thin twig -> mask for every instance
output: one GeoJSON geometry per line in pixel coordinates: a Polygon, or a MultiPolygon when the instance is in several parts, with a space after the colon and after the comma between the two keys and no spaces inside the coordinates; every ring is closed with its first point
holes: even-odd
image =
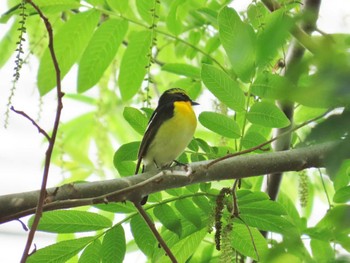
{"type": "Polygon", "coordinates": [[[27,241],[21,259],[21,263],[25,263],[29,254],[29,251],[42,214],[44,202],[46,197],[46,188],[49,172],[51,159],[54,146],[55,143],[59,125],[61,113],[63,106],[62,102],[62,98],[64,95],[61,88],[61,77],[60,70],[56,55],[54,49],[53,36],[53,32],[51,24],[38,6],[30,0],[26,0],[38,13],[40,17],[43,21],[45,25],[46,29],[48,33],[49,41],[48,45],[50,53],[56,73],[56,77],[57,105],[56,114],[52,131],[52,133],[46,153],[45,163],[44,168],[42,181],[39,199],[37,205],[36,211],[32,226],[28,235],[27,241]]]}
{"type": "Polygon", "coordinates": [[[24,112],[22,111],[17,110],[12,106],[11,105],[11,110],[18,114],[23,116],[29,120],[30,121],[31,121],[34,126],[38,129],[39,133],[41,133],[45,136],[48,141],[50,141],[51,138],[50,137],[47,132],[38,125],[34,119],[33,119],[24,112]]]}
{"type": "Polygon", "coordinates": [[[141,202],[134,202],[134,206],[135,206],[139,213],[143,218],[156,238],[159,243],[166,253],[167,257],[168,255],[169,257],[173,263],[177,263],[177,261],[175,257],[157,230],[154,224],[140,203],[141,202]]]}
{"type": "Polygon", "coordinates": [[[282,133],[275,137],[263,143],[251,148],[245,150],[230,154],[214,160],[208,164],[207,164],[206,168],[208,168],[212,166],[217,163],[230,158],[248,153],[252,152],[261,148],[273,142],[281,137],[291,133],[321,118],[328,114],[329,112],[333,110],[334,109],[331,109],[320,115],[301,124],[293,128],[282,133]]]}

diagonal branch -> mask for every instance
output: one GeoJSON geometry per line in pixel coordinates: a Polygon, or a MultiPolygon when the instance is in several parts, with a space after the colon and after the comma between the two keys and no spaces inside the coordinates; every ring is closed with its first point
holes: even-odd
{"type": "MultiPolygon", "coordinates": [[[[110,180],[73,184],[68,184],[58,187],[47,189],[47,196],[43,209],[44,211],[110,202],[118,202],[130,200],[134,201],[138,199],[142,196],[168,189],[181,187],[197,183],[223,180],[244,178],[272,173],[290,171],[298,171],[309,168],[314,167],[320,168],[325,166],[325,160],[330,153],[339,146],[339,143],[334,142],[279,152],[267,153],[256,155],[250,155],[238,156],[221,161],[213,165],[208,168],[208,164],[213,161],[206,161],[189,164],[189,175],[186,177],[182,166],[173,170],[165,170],[161,173],[157,172],[151,172],[110,180]],[[161,176],[153,176],[156,174],[161,174],[161,176]]],[[[40,195],[40,191],[29,192],[0,196],[0,204],[1,210],[0,219],[0,223],[7,222],[35,212],[36,206],[40,195]]]]}

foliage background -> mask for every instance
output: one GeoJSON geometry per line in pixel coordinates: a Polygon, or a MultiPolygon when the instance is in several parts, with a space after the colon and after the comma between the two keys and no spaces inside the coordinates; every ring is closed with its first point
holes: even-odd
{"type": "MultiPolygon", "coordinates": [[[[33,154],[37,155],[36,161],[44,155],[44,148],[38,151],[36,146],[33,150],[31,147],[33,142],[30,136],[32,136],[40,141],[41,137],[31,125],[18,116],[11,114],[10,125],[9,130],[2,130],[2,132],[5,136],[1,136],[3,141],[7,141],[6,137],[13,132],[19,130],[17,124],[20,125],[20,130],[25,130],[25,136],[16,135],[16,142],[11,145],[11,150],[14,149],[15,155],[12,159],[9,155],[5,154],[5,150],[1,152],[3,158],[0,160],[2,161],[10,159],[20,162],[22,167],[27,163],[31,163],[33,154]],[[21,160],[18,155],[18,149],[26,156],[21,160]],[[23,139],[23,141],[18,141],[23,139]]],[[[18,88],[18,92],[14,99],[13,105],[25,106],[25,111],[34,117],[38,112],[38,100],[31,100],[32,105],[27,105],[28,101],[27,97],[37,97],[35,79],[33,82],[29,82],[32,76],[36,74],[35,59],[34,62],[34,66],[30,68],[25,67],[21,74],[21,80],[18,88]],[[23,101],[21,101],[21,94],[26,94],[23,101]]],[[[19,189],[17,185],[16,185],[14,190],[8,186],[6,187],[8,192],[0,192],[3,194],[16,192],[24,190],[36,189],[40,182],[40,169],[25,169],[26,175],[16,180],[21,181],[21,185],[29,186],[29,182],[34,183],[32,187],[25,189],[19,189]]],[[[49,129],[50,125],[49,121],[54,111],[54,107],[46,101],[55,97],[49,94],[45,99],[43,106],[44,110],[40,111],[42,115],[42,123],[49,129]]],[[[65,116],[63,116],[65,120],[72,118],[72,112],[78,116],[87,110],[83,107],[80,112],[76,111],[79,104],[75,104],[68,100],[65,103],[65,107],[63,112],[65,116]]],[[[75,91],[75,84],[71,82],[76,72],[66,78],[63,83],[63,87],[65,87],[65,92],[67,92],[67,86],[70,93],[75,91]]],[[[57,177],[50,176],[50,185],[56,185],[65,175],[61,173],[60,169],[52,170],[51,174],[56,174],[57,177]]],[[[4,174],[8,174],[8,177],[13,177],[19,174],[23,175],[23,171],[17,172],[7,173],[8,171],[4,169],[4,174]]],[[[2,67],[1,72],[5,79],[5,75],[13,75],[11,69],[7,71],[2,67]]],[[[5,100],[6,96],[1,96],[1,107],[6,104],[5,100]]],[[[105,156],[107,163],[111,156],[110,153],[105,156]]],[[[19,246],[16,254],[19,254],[22,248],[19,246]]],[[[130,137],[124,137],[123,140],[130,141],[130,137]]],[[[95,95],[98,93],[91,91],[91,95],[95,95]]],[[[15,224],[14,228],[18,229],[19,225],[15,224]]],[[[136,138],[138,136],[136,133],[132,135],[136,138]]],[[[3,247],[7,247],[8,243],[1,246],[3,247]]],[[[113,176],[112,174],[108,174],[107,177],[113,176]]],[[[2,83],[10,83],[10,80],[2,83]]],[[[10,68],[14,66],[9,63],[6,65],[10,64],[10,68]]],[[[13,253],[10,260],[13,260],[13,253]]],[[[83,172],[81,176],[85,176],[83,172]]],[[[200,137],[200,130],[198,134],[200,137]]]]}

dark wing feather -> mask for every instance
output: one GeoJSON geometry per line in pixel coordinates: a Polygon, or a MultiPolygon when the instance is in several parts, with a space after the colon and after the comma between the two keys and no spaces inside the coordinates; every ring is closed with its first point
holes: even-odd
{"type": "Polygon", "coordinates": [[[173,111],[174,107],[173,103],[166,103],[160,107],[158,106],[154,112],[153,113],[149,121],[146,131],[142,140],[138,154],[138,159],[135,173],[136,175],[139,171],[142,159],[145,155],[151,142],[152,142],[159,128],[163,122],[169,119],[173,116],[173,111]]]}

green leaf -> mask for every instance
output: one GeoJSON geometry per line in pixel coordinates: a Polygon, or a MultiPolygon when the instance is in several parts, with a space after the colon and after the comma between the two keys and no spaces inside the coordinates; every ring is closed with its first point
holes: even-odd
{"type": "Polygon", "coordinates": [[[337,203],[345,203],[349,201],[350,201],[350,186],[345,186],[347,187],[343,187],[336,191],[336,192],[333,198],[333,201],[337,203]]]}
{"type": "MultiPolygon", "coordinates": [[[[212,204],[210,200],[204,196],[194,196],[193,198],[192,196],[192,201],[206,214],[210,214],[213,210],[212,204]]],[[[210,187],[210,183],[206,183],[201,185],[201,188],[206,188],[205,190],[209,191],[210,187]]]]}
{"type": "Polygon", "coordinates": [[[102,255],[102,263],[114,263],[123,262],[126,251],[126,243],[124,230],[122,226],[121,225],[117,225],[107,232],[104,237],[102,243],[102,247],[101,251],[102,255]]]}
{"type": "Polygon", "coordinates": [[[101,250],[102,246],[100,240],[98,239],[96,239],[89,245],[85,248],[79,259],[78,263],[91,263],[100,262],[101,260],[101,250]]]}
{"type": "Polygon", "coordinates": [[[38,250],[33,254],[28,257],[27,262],[30,263],[60,263],[60,262],[64,263],[72,257],[77,254],[93,240],[96,238],[94,237],[83,237],[81,238],[77,238],[75,239],[62,241],[38,250]]]}
{"type": "Polygon", "coordinates": [[[78,76],[78,92],[83,92],[89,89],[99,81],[103,74],[114,58],[121,43],[126,33],[128,26],[127,22],[124,20],[110,19],[101,24],[92,37],[79,63],[78,76]]]}
{"type": "Polygon", "coordinates": [[[13,23],[12,25],[3,37],[0,42],[0,51],[1,49],[0,56],[0,68],[3,67],[8,60],[11,56],[16,48],[16,43],[18,36],[18,29],[19,25],[18,23],[18,19],[16,19],[13,23]]]}
{"type": "Polygon", "coordinates": [[[265,214],[262,216],[258,214],[241,214],[240,216],[244,222],[250,226],[255,227],[261,230],[279,233],[289,235],[296,232],[296,228],[295,227],[292,223],[285,218],[280,216],[265,214]]]}
{"type": "MultiPolygon", "coordinates": [[[[61,74],[61,80],[65,76],[73,65],[77,61],[87,45],[97,24],[100,14],[100,13],[92,9],[91,11],[83,12],[76,14],[62,26],[54,37],[54,47],[61,74]]],[[[50,52],[48,47],[44,52],[40,62],[38,73],[38,86],[40,94],[44,95],[54,88],[56,85],[56,74],[50,52]]]]}
{"type": "MultiPolygon", "coordinates": [[[[242,140],[242,145],[244,149],[249,149],[257,146],[267,141],[266,138],[259,133],[255,132],[248,131],[244,136],[244,137],[242,140]]],[[[259,149],[255,151],[257,151],[261,152],[263,150],[259,149]]]]}
{"type": "Polygon", "coordinates": [[[286,97],[286,89],[292,89],[293,87],[292,83],[285,78],[285,77],[267,72],[266,73],[265,71],[260,73],[254,81],[251,87],[251,92],[255,95],[263,98],[278,99],[285,99],[286,97]]]}
{"type": "MultiPolygon", "coordinates": [[[[204,228],[199,231],[197,231],[180,240],[174,245],[170,248],[174,255],[178,261],[179,262],[188,262],[189,259],[198,248],[207,233],[207,230],[208,229],[204,228]]],[[[164,252],[162,258],[158,261],[156,262],[168,262],[168,256],[164,255],[164,252]]]]}
{"type": "Polygon", "coordinates": [[[106,0],[106,2],[112,9],[120,12],[126,14],[129,8],[129,0],[117,0],[119,1],[111,0],[106,0]]]}
{"type": "Polygon", "coordinates": [[[350,216],[350,205],[339,205],[328,211],[326,215],[324,216],[316,226],[316,228],[322,230],[323,234],[321,239],[327,241],[334,239],[336,239],[342,235],[350,235],[350,222],[349,218],[350,216]]]}
{"type": "Polygon", "coordinates": [[[131,107],[125,107],[123,112],[123,116],[128,123],[129,123],[131,127],[141,135],[143,135],[146,129],[148,122],[148,120],[146,116],[142,112],[135,108],[131,107]]]}
{"type": "Polygon", "coordinates": [[[253,202],[242,205],[239,205],[239,209],[241,213],[246,214],[257,214],[264,215],[262,214],[281,215],[285,215],[286,213],[285,209],[278,203],[271,200],[262,200],[264,201],[253,202]]]}
{"type": "Polygon", "coordinates": [[[181,199],[183,200],[178,200],[175,202],[175,206],[178,211],[179,211],[181,215],[189,221],[195,226],[199,229],[200,228],[202,223],[198,208],[189,200],[187,199],[181,199]]]}
{"type": "MultiPolygon", "coordinates": [[[[81,232],[94,231],[106,228],[111,227],[112,223],[110,220],[103,216],[95,213],[83,211],[71,210],[59,210],[53,211],[44,212],[38,226],[38,230],[41,231],[56,233],[72,233],[81,232]]],[[[31,228],[34,217],[31,217],[28,223],[31,228]]]]}
{"type": "Polygon", "coordinates": [[[176,214],[174,210],[170,206],[166,204],[161,204],[163,205],[157,205],[153,210],[154,215],[157,217],[164,227],[175,233],[180,237],[182,232],[181,221],[176,214]]]}
{"type": "Polygon", "coordinates": [[[213,66],[206,64],[202,64],[201,77],[203,82],[210,91],[216,97],[228,107],[236,111],[240,112],[245,110],[245,97],[244,93],[240,88],[238,82],[234,80],[227,74],[221,70],[213,66]]]}
{"type": "Polygon", "coordinates": [[[233,225],[233,228],[231,234],[231,243],[232,247],[244,255],[253,259],[257,260],[266,253],[268,248],[266,239],[262,235],[257,229],[249,227],[251,233],[250,235],[248,228],[240,222],[236,221],[233,225]],[[254,248],[254,243],[256,248],[256,252],[254,248]]]}
{"type": "Polygon", "coordinates": [[[151,9],[152,9],[158,6],[157,11],[159,11],[159,5],[152,1],[146,0],[136,0],[136,5],[138,12],[144,21],[146,21],[150,26],[152,23],[153,19],[151,9]]]}
{"type": "Polygon", "coordinates": [[[131,219],[130,224],[132,234],[137,245],[140,249],[146,256],[151,257],[157,244],[157,241],[148,226],[140,215],[136,215],[131,219]]]}
{"type": "Polygon", "coordinates": [[[186,76],[191,78],[198,79],[200,78],[200,69],[194,66],[186,64],[178,63],[167,63],[162,66],[162,70],[165,71],[173,73],[179,75],[186,76]]]}
{"type": "Polygon", "coordinates": [[[152,37],[151,31],[147,30],[148,31],[137,31],[132,32],[129,39],[128,46],[124,54],[121,62],[120,69],[119,77],[118,81],[122,98],[125,101],[131,99],[137,92],[140,88],[146,73],[147,67],[149,66],[150,60],[148,56],[150,52],[152,37]]]}
{"type": "Polygon", "coordinates": [[[220,12],[218,16],[219,32],[221,42],[231,63],[233,69],[237,75],[241,80],[245,82],[249,82],[255,70],[256,42],[256,36],[252,27],[246,23],[242,22],[239,16],[235,10],[227,7],[224,7],[220,12]]]}
{"type": "Polygon", "coordinates": [[[216,133],[225,137],[232,138],[239,138],[240,136],[240,130],[238,124],[232,119],[222,114],[217,113],[213,112],[202,112],[199,116],[198,118],[201,124],[208,129],[216,133]]]}
{"type": "Polygon", "coordinates": [[[131,175],[135,172],[135,168],[136,166],[134,162],[137,158],[137,154],[139,149],[140,143],[141,142],[130,142],[132,143],[123,144],[115,153],[113,158],[113,162],[115,167],[118,171],[121,176],[131,175]]]}
{"type": "Polygon", "coordinates": [[[327,242],[320,240],[315,239],[311,239],[310,245],[312,250],[312,253],[317,263],[318,262],[323,263],[330,262],[334,262],[335,256],[334,247],[329,243],[331,242],[327,242]]]}
{"type": "Polygon", "coordinates": [[[183,1],[181,0],[174,0],[176,1],[172,1],[168,15],[167,14],[166,24],[169,31],[175,35],[179,35],[182,31],[182,22],[179,16],[178,12],[179,6],[183,4],[183,1]]]}
{"type": "Polygon", "coordinates": [[[278,51],[286,42],[290,34],[290,31],[293,25],[293,19],[287,15],[285,10],[283,8],[267,14],[267,15],[261,30],[257,38],[257,64],[264,65],[270,62],[277,55],[278,51]]]}
{"type": "Polygon", "coordinates": [[[275,105],[273,103],[265,102],[258,102],[253,105],[247,115],[247,119],[252,123],[254,124],[258,124],[263,126],[277,128],[282,128],[287,126],[290,125],[290,122],[283,112],[275,105]]]}

